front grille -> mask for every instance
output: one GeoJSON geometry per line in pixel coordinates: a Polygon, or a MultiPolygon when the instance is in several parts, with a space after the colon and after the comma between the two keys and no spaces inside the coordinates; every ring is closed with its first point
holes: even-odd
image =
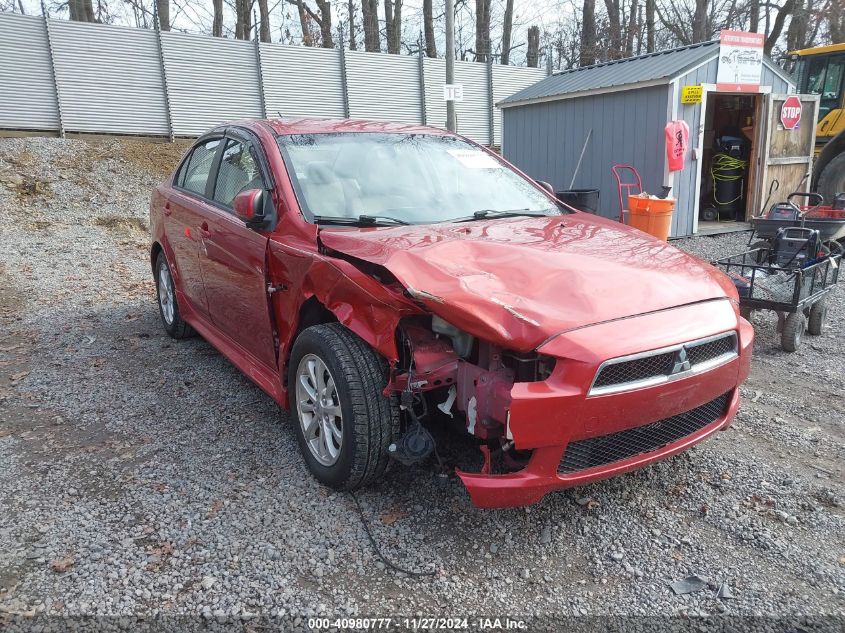
{"type": "Polygon", "coordinates": [[[612,434],[572,442],[568,445],[559,468],[560,473],[569,473],[609,464],[640,454],[652,452],[692,434],[721,418],[727,409],[730,393],[726,393],[707,403],[689,411],[653,423],[612,434]]]}
{"type": "Polygon", "coordinates": [[[599,373],[594,383],[594,387],[602,387],[627,383],[636,381],[655,376],[668,374],[672,368],[675,355],[675,351],[607,365],[599,373]]]}
{"type": "Polygon", "coordinates": [[[737,355],[737,341],[735,332],[729,333],[657,350],[614,359],[604,362],[598,371],[589,392],[591,396],[611,393],[653,385],[682,377],[692,372],[707,370],[731,359],[737,355]]]}
{"type": "Polygon", "coordinates": [[[693,365],[704,363],[731,353],[735,351],[735,336],[727,336],[696,345],[686,345],[689,362],[693,365]]]}

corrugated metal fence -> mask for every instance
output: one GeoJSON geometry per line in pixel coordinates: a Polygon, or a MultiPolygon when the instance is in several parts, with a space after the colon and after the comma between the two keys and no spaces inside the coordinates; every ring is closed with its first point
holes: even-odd
{"type": "MultiPolygon", "coordinates": [[[[445,79],[445,61],[438,59],[240,41],[197,35],[72,22],[0,12],[0,129],[176,136],[194,136],[223,121],[245,117],[282,116],[347,117],[445,126],[446,111],[441,92],[445,79]]],[[[456,82],[464,84],[464,101],[456,105],[459,132],[482,144],[501,144],[501,115],[493,103],[545,77],[543,70],[456,61],[456,82]]]]}

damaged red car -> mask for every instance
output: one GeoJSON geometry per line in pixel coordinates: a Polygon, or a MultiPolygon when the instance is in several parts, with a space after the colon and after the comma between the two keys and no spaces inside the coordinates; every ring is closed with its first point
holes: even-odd
{"type": "Polygon", "coordinates": [[[290,413],[306,464],[318,481],[337,489],[356,489],[382,477],[391,462],[413,463],[428,458],[435,447],[425,416],[447,418],[477,441],[481,465],[472,472],[457,470],[474,503],[487,508],[535,503],[550,491],[620,474],[680,452],[728,425],[739,406],[739,386],[749,372],[753,328],[740,317],[734,284],[712,267],[663,242],[621,224],[565,207],[548,191],[492,152],[459,136],[434,128],[369,122],[298,119],[237,122],[211,130],[196,142],[170,178],[153,192],[151,207],[152,263],[163,327],[176,339],[198,332],[290,413]]]}

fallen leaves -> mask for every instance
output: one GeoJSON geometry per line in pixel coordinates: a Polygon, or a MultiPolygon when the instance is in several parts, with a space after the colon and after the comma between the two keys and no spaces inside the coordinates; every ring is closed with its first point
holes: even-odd
{"type": "Polygon", "coordinates": [[[72,556],[68,556],[63,558],[53,560],[50,564],[50,569],[57,573],[65,573],[69,571],[71,567],[73,567],[75,563],[75,558],[72,556]]]}
{"type": "Polygon", "coordinates": [[[394,511],[389,511],[381,515],[381,520],[383,524],[388,526],[392,525],[398,521],[407,517],[410,516],[410,513],[400,510],[392,510],[394,511]]]}
{"type": "Polygon", "coordinates": [[[10,379],[12,383],[16,383],[23,379],[25,377],[31,372],[28,371],[22,371],[10,375],[10,379]]]}
{"type": "Polygon", "coordinates": [[[213,519],[224,506],[224,502],[218,499],[213,501],[210,507],[210,509],[207,515],[207,519],[213,519]]]}

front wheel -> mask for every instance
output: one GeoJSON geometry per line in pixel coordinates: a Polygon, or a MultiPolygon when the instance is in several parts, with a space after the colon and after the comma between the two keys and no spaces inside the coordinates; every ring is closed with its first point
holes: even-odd
{"type": "Polygon", "coordinates": [[[388,379],[387,364],[365,342],[339,323],[310,326],[297,337],[292,350],[288,379],[289,397],[299,446],[309,470],[322,483],[335,489],[352,490],[365,486],[383,475],[388,465],[388,448],[398,434],[400,421],[398,404],[395,397],[382,394],[388,379]]]}
{"type": "Polygon", "coordinates": [[[781,340],[782,348],[788,352],[795,352],[799,347],[805,331],[806,325],[806,318],[802,312],[789,313],[785,321],[781,335],[781,340]]]}
{"type": "Polygon", "coordinates": [[[827,308],[825,299],[823,298],[812,305],[810,310],[807,331],[812,335],[817,336],[822,334],[824,323],[826,318],[827,308]]]}

